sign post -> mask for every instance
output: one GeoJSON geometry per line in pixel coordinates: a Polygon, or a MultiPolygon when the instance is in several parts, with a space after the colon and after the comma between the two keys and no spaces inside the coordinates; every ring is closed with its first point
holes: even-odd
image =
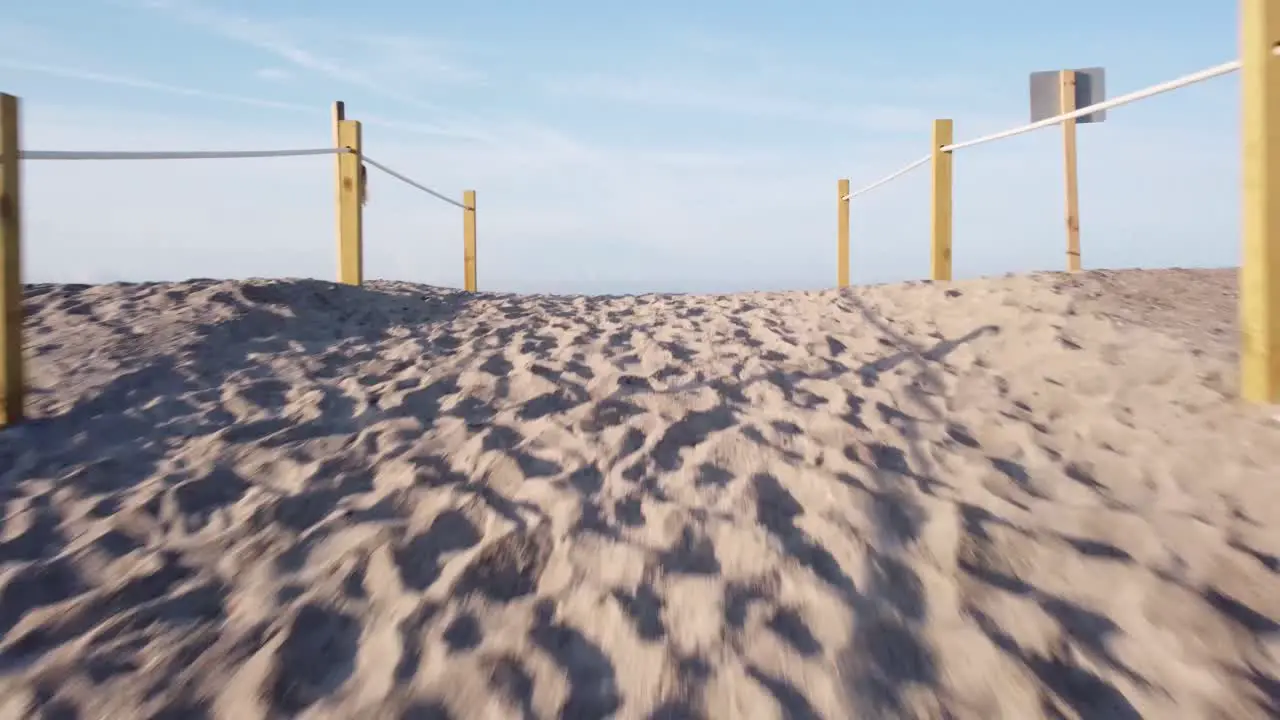
{"type": "MultiPolygon", "coordinates": [[[[1035,122],[1067,113],[1102,102],[1105,98],[1105,73],[1102,67],[1085,69],[1036,72],[1030,75],[1031,121],[1035,122]]],[[[1067,234],[1067,268],[1071,273],[1081,270],[1080,228],[1076,123],[1091,123],[1105,121],[1105,110],[1075,118],[1061,120],[1064,144],[1065,197],[1065,223],[1067,234]]]]}

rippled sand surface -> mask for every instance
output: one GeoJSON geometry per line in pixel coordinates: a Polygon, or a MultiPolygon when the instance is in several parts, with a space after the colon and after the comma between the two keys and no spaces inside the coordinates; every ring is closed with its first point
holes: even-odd
{"type": "Polygon", "coordinates": [[[27,291],[33,422],[0,435],[0,717],[157,718],[1011,718],[1263,718],[1280,714],[1280,426],[1267,413],[1234,402],[1234,276],[1214,271],[1123,271],[797,293],[579,298],[464,294],[383,281],[358,289],[311,281],[194,282],[111,286],[32,286],[27,291]]]}

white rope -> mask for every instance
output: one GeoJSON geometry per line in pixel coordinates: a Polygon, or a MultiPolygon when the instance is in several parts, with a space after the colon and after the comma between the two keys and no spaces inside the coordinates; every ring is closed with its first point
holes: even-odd
{"type": "MultiPolygon", "coordinates": [[[[942,152],[951,152],[1022,134],[1094,113],[1118,107],[1217,77],[1229,74],[1241,68],[1241,61],[1235,60],[1166,82],[1089,106],[1014,128],[974,139],[941,147],[942,152]]],[[[841,199],[849,200],[889,182],[926,163],[932,158],[930,154],[878,181],[846,195],[841,199]]],[[[1280,56],[1280,47],[1273,49],[1273,55],[1280,56]]]]}
{"type": "Polygon", "coordinates": [[[922,158],[887,176],[856,191],[845,195],[841,200],[848,200],[870,191],[893,180],[930,161],[933,155],[927,155],[922,158]]]}
{"type": "Polygon", "coordinates": [[[1124,105],[1230,73],[1240,69],[1241,63],[1238,59],[1138,91],[1124,95],[1083,108],[1022,126],[963,142],[944,146],[940,149],[944,152],[950,152],[1022,134],[1094,113],[1124,105]]]}
{"type": "Polygon", "coordinates": [[[19,158],[25,160],[134,160],[183,159],[229,159],[332,155],[350,152],[348,148],[326,148],[316,149],[245,151],[45,151],[19,151],[19,158]]]}
{"type": "Polygon", "coordinates": [[[363,161],[369,165],[379,169],[397,179],[413,187],[464,210],[474,210],[465,205],[423,185],[381,164],[367,156],[363,156],[363,161]]]}

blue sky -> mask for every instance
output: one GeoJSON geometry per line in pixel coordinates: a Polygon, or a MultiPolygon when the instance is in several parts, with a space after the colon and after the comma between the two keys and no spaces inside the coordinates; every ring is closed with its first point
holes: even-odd
{"type": "MultiPolygon", "coordinates": [[[[25,147],[48,150],[266,149],[330,145],[330,103],[345,100],[350,118],[364,121],[367,154],[452,197],[469,187],[478,191],[480,289],[545,292],[717,291],[822,288],[835,283],[835,180],[846,176],[858,188],[927,153],[932,118],[951,117],[960,140],[1026,122],[1029,71],[1104,65],[1112,96],[1237,58],[1236,8],[1224,0],[1077,0],[1066,18],[1046,6],[1002,0],[879,2],[484,2],[284,0],[63,0],[8,4],[0,30],[0,89],[24,98],[25,147]]],[[[268,276],[335,277],[332,157],[260,160],[26,163],[27,273],[31,281],[90,281],[268,276]]],[[[1080,126],[1082,245],[1087,267],[1234,265],[1238,255],[1239,178],[1238,81],[1233,75],[1111,112],[1106,123],[1080,126]]],[[[1063,268],[1061,137],[1055,128],[956,153],[955,264],[958,277],[1063,268]]],[[[367,275],[458,286],[462,282],[461,212],[371,169],[365,236],[367,275]]],[[[928,270],[928,170],[923,168],[853,202],[853,281],[878,282],[922,277],[928,270]]]]}

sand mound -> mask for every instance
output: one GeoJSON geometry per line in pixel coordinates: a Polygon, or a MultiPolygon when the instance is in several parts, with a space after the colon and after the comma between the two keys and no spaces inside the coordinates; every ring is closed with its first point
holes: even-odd
{"type": "Polygon", "coordinates": [[[1133,271],[805,293],[591,298],[468,295],[380,281],[360,290],[307,281],[30,287],[28,297],[34,421],[0,438],[0,717],[230,718],[805,718],[1268,717],[1280,708],[1280,425],[1233,400],[1234,287],[1230,273],[1133,271]]]}

